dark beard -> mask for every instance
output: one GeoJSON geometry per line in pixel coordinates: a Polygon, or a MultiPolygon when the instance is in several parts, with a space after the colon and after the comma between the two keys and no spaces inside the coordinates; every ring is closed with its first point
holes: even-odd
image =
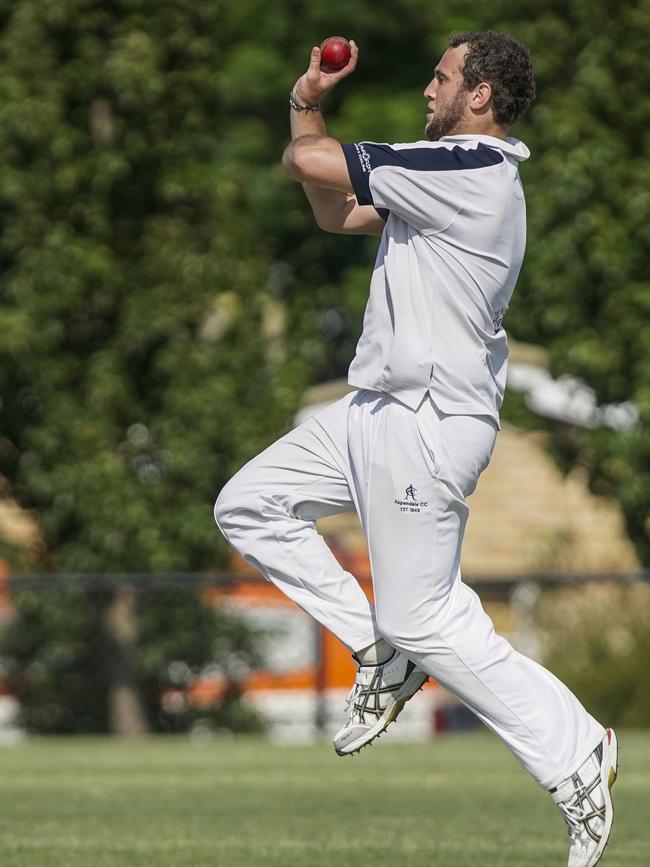
{"type": "Polygon", "coordinates": [[[425,129],[426,138],[430,141],[437,141],[442,137],[451,134],[459,127],[464,115],[466,90],[461,87],[452,102],[444,112],[440,113],[434,112],[434,116],[425,129]]]}

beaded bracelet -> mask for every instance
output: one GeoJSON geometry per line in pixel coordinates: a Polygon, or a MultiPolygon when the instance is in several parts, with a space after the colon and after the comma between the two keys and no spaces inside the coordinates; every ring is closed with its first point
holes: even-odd
{"type": "Polygon", "coordinates": [[[290,109],[300,112],[303,111],[318,112],[321,110],[319,104],[313,104],[302,105],[296,101],[292,91],[289,95],[289,103],[290,109]]]}

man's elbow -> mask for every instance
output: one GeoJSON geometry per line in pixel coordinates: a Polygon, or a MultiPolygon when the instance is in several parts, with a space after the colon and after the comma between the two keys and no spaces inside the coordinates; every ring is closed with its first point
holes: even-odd
{"type": "Polygon", "coordinates": [[[288,176],[293,180],[299,182],[305,182],[308,178],[309,156],[304,148],[295,148],[290,145],[284,152],[282,160],[282,164],[288,176]]]}
{"type": "Polygon", "coordinates": [[[309,180],[310,176],[310,171],[313,171],[317,145],[318,136],[304,136],[293,140],[285,149],[282,159],[282,164],[289,177],[298,182],[305,182],[309,180]]]}

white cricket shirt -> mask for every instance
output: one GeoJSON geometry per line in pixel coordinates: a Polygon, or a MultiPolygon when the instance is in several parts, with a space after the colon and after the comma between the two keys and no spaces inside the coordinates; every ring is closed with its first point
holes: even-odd
{"type": "Polygon", "coordinates": [[[386,221],[374,268],[361,336],[349,373],[349,383],[358,388],[388,392],[415,410],[428,392],[444,414],[490,415],[497,423],[506,383],[508,344],[502,322],[520,270],[525,250],[525,201],[517,164],[530,156],[527,147],[519,140],[477,135],[454,135],[433,142],[423,141],[392,145],[368,142],[342,145],[358,204],[373,204],[386,221]]]}

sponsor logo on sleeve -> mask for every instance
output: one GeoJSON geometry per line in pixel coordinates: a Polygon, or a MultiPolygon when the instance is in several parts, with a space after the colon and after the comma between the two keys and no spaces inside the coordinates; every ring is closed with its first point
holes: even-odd
{"type": "Polygon", "coordinates": [[[356,150],[362,169],[364,173],[370,173],[372,169],[371,161],[370,156],[362,143],[356,143],[355,146],[356,150]]]}

